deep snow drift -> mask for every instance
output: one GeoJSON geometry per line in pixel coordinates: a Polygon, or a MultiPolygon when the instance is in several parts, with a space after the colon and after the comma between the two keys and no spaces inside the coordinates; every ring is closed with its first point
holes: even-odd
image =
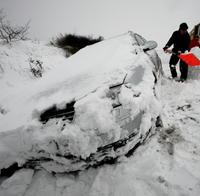
{"type": "MultiPolygon", "coordinates": [[[[11,87],[8,84],[9,79],[5,76],[2,80],[4,84],[0,101],[1,106],[5,112],[2,112],[0,118],[0,143],[1,147],[0,156],[0,169],[7,167],[15,163],[22,165],[26,163],[30,160],[49,160],[39,164],[47,170],[57,172],[71,171],[79,169],[82,163],[73,164],[65,157],[72,156],[81,157],[78,159],[85,159],[97,151],[99,147],[112,143],[124,138],[128,138],[130,134],[127,128],[122,128],[120,124],[113,114],[113,98],[108,94],[110,93],[109,86],[121,83],[125,80],[128,86],[122,86],[119,95],[119,101],[128,111],[131,120],[141,115],[141,123],[136,127],[134,132],[137,136],[134,143],[141,138],[143,139],[152,126],[155,126],[155,120],[159,115],[160,109],[160,105],[155,93],[155,78],[159,71],[155,73],[155,66],[147,54],[143,52],[142,47],[138,46],[131,32],[129,32],[114,38],[100,42],[94,45],[85,48],[69,58],[64,60],[59,50],[55,52],[56,56],[52,57],[52,53],[56,49],[52,47],[39,46],[41,53],[44,49],[44,56],[40,55],[40,61],[44,61],[44,72],[42,77],[34,79],[30,77],[28,82],[20,81],[11,87]],[[74,100],[77,102],[74,104],[75,112],[73,123],[55,119],[49,121],[44,125],[39,121],[41,113],[46,109],[55,105],[59,108],[63,108],[68,103],[74,100]],[[52,62],[56,62],[57,66],[53,67],[52,62]],[[50,65],[48,63],[48,55],[49,57],[50,65]]],[[[15,53],[20,49],[19,55],[9,56],[13,64],[15,59],[23,61],[22,65],[14,70],[18,77],[21,70],[26,70],[28,53],[27,51],[32,51],[35,45],[32,46],[30,42],[24,43],[15,43],[14,48],[7,46],[1,46],[6,53],[15,53]]],[[[2,52],[4,67],[9,64],[7,56],[2,52]]],[[[112,157],[118,156],[113,151],[112,157]]],[[[32,56],[38,56],[36,51],[32,56]]],[[[155,55],[153,49],[151,55],[155,55]]],[[[124,153],[119,151],[119,155],[124,153]]],[[[126,147],[124,151],[129,150],[126,147]]]]}
{"type": "MultiPolygon", "coordinates": [[[[93,168],[76,174],[51,174],[43,170],[35,171],[31,169],[22,169],[16,172],[9,178],[5,179],[1,179],[0,192],[0,196],[52,196],[65,196],[69,195],[72,196],[85,195],[95,196],[99,195],[112,196],[120,195],[135,196],[133,195],[142,196],[146,195],[151,196],[163,196],[167,195],[174,196],[196,196],[200,194],[200,146],[199,142],[200,138],[200,133],[199,129],[200,123],[200,114],[199,101],[200,93],[198,80],[189,80],[185,83],[179,83],[168,79],[169,74],[169,70],[168,66],[169,56],[160,51],[159,53],[162,59],[165,76],[162,80],[162,86],[160,96],[162,104],[162,116],[164,128],[154,136],[146,143],[137,150],[134,155],[128,158],[122,157],[116,165],[107,165],[94,169],[93,168]]],[[[13,103],[9,105],[9,100],[4,99],[5,111],[9,111],[8,108],[12,109],[13,103]]],[[[8,156],[13,156],[11,149],[10,155],[6,154],[1,156],[0,161],[8,160],[8,156]]],[[[119,71],[116,75],[118,75],[120,80],[124,73],[119,71]]],[[[2,141],[0,151],[5,152],[4,145],[2,141]]],[[[12,141],[15,141],[16,134],[13,138],[10,143],[12,149],[12,141]]],[[[145,60],[147,58],[143,55],[140,57],[145,60]]],[[[20,145],[24,146],[24,139],[20,145]]],[[[116,54],[121,54],[121,50],[116,54]]],[[[124,42],[126,46],[127,48],[127,42],[124,42]]],[[[28,142],[30,138],[26,138],[28,142]]],[[[5,114],[2,111],[2,116],[5,114]]]]}

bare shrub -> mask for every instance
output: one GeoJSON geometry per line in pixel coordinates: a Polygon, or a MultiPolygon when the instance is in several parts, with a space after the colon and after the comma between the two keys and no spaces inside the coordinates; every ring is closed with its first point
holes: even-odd
{"type": "Polygon", "coordinates": [[[44,71],[43,66],[42,67],[43,62],[39,60],[35,60],[31,58],[30,59],[29,57],[28,62],[29,60],[30,70],[34,76],[38,78],[38,77],[42,77],[43,71],[44,71]]]}
{"type": "Polygon", "coordinates": [[[23,26],[15,26],[11,25],[10,21],[7,20],[3,10],[2,8],[0,11],[0,39],[7,43],[11,43],[12,41],[25,40],[27,39],[28,29],[29,31],[30,25],[29,27],[30,21],[29,21],[23,26]]]}

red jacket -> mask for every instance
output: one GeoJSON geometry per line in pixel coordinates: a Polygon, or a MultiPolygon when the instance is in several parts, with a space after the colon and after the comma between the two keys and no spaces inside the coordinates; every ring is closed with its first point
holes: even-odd
{"type": "Polygon", "coordinates": [[[200,47],[200,42],[199,44],[198,38],[194,38],[190,41],[189,50],[192,50],[190,49],[197,46],[198,47],[200,47]]]}

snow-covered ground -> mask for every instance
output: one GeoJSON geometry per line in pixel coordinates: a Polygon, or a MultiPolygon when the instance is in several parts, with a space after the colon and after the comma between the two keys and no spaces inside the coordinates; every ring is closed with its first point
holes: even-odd
{"type": "Polygon", "coordinates": [[[200,124],[200,93],[198,80],[190,80],[184,83],[177,82],[167,79],[170,75],[168,66],[169,56],[161,51],[158,51],[163,63],[164,72],[166,76],[162,79],[162,83],[160,95],[162,106],[162,118],[164,127],[155,135],[142,146],[129,158],[121,157],[116,165],[106,165],[96,168],[91,168],[76,174],[51,174],[43,170],[22,169],[17,171],[9,178],[5,179],[1,179],[0,192],[0,196],[63,196],[77,196],[81,195],[86,196],[103,196],[119,196],[123,195],[132,196],[142,196],[146,195],[151,196],[196,196],[200,194],[200,132],[199,128],[200,124]]]}

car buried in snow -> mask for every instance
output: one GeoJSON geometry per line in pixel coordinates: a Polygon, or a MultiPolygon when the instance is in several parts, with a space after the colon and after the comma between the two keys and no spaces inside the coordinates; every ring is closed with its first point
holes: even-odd
{"type": "MultiPolygon", "coordinates": [[[[21,124],[13,128],[9,128],[10,132],[2,136],[5,148],[10,147],[16,156],[10,157],[9,162],[10,165],[16,163],[22,167],[31,168],[44,168],[48,171],[57,173],[78,171],[83,170],[91,166],[97,166],[114,160],[123,155],[129,156],[136,148],[142,144],[161,126],[160,111],[159,92],[160,80],[162,73],[162,68],[160,59],[155,50],[157,44],[153,41],[147,41],[141,36],[131,32],[106,40],[85,48],[80,51],[66,60],[68,62],[65,67],[54,73],[47,74],[39,84],[40,88],[37,92],[32,90],[27,97],[30,104],[22,115],[26,114],[29,118],[24,121],[26,125],[21,124]],[[21,144],[12,147],[9,143],[12,136],[13,142],[21,144]],[[14,140],[12,133],[16,136],[14,140]]],[[[28,103],[25,100],[22,104],[28,103]]]]}

